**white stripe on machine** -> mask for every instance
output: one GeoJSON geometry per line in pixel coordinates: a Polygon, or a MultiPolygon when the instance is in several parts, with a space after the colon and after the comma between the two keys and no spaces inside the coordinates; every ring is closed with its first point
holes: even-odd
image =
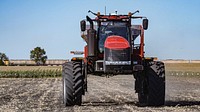
{"type": "Polygon", "coordinates": [[[105,65],[131,65],[131,61],[105,61],[105,65]]]}

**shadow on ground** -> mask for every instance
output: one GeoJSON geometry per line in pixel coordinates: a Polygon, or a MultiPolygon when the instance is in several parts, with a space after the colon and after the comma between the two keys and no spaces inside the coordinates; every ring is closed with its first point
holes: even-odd
{"type": "Polygon", "coordinates": [[[165,106],[175,106],[173,107],[182,106],[192,106],[196,105],[200,106],[200,101],[166,101],[165,104],[165,106]]]}
{"type": "MultiPolygon", "coordinates": [[[[84,102],[83,101],[82,106],[113,106],[126,105],[124,104],[129,105],[138,106],[140,105],[136,102],[119,102],[112,101],[108,102],[84,102]]],[[[166,101],[165,104],[165,106],[176,107],[191,106],[197,105],[200,106],[200,101],[166,101]]]]}
{"type": "Polygon", "coordinates": [[[131,105],[137,105],[137,102],[118,102],[112,101],[108,102],[104,101],[106,102],[84,102],[83,101],[82,106],[113,106],[126,105],[124,104],[131,105]]]}

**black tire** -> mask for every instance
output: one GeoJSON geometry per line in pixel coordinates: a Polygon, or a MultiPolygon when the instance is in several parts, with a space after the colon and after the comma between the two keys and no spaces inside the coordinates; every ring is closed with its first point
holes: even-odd
{"type": "Polygon", "coordinates": [[[147,94],[143,93],[138,93],[139,106],[147,106],[147,94]]]}
{"type": "Polygon", "coordinates": [[[147,95],[148,97],[147,88],[147,80],[144,78],[139,80],[141,81],[140,85],[141,83],[140,88],[140,89],[138,93],[138,98],[140,107],[141,106],[147,106],[147,100],[148,102],[147,95]]]}
{"type": "Polygon", "coordinates": [[[148,82],[148,105],[151,106],[160,106],[164,105],[165,101],[165,72],[164,63],[159,61],[154,61],[149,63],[149,66],[147,70],[148,82]]]}
{"type": "Polygon", "coordinates": [[[87,67],[87,73],[89,74],[94,73],[94,63],[92,58],[88,58],[87,61],[88,61],[86,65],[87,67]]]}
{"type": "Polygon", "coordinates": [[[81,66],[82,68],[81,62],[68,62],[63,64],[63,70],[62,74],[63,80],[63,101],[66,107],[67,106],[81,105],[82,101],[83,87],[83,79],[82,70],[81,66]]]}
{"type": "Polygon", "coordinates": [[[87,64],[87,73],[89,74],[94,73],[94,69],[93,64],[89,63],[91,64],[87,64]]]}
{"type": "Polygon", "coordinates": [[[145,74],[146,78],[144,78],[141,86],[142,86],[143,91],[142,93],[138,93],[138,97],[140,105],[141,106],[161,106],[165,104],[165,72],[164,63],[159,61],[151,61],[153,62],[149,62],[148,65],[145,70],[145,74]]]}

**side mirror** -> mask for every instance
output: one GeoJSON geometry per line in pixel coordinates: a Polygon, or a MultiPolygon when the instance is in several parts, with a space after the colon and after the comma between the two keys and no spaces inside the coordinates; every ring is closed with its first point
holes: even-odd
{"type": "Polygon", "coordinates": [[[81,31],[85,31],[86,29],[86,21],[84,20],[83,19],[80,23],[81,31]]]}
{"type": "Polygon", "coordinates": [[[148,19],[143,19],[143,29],[146,30],[148,29],[148,19]]]}

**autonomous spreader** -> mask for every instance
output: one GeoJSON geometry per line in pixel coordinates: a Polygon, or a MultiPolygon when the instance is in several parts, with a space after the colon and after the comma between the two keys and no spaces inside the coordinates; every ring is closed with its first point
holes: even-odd
{"type": "MultiPolygon", "coordinates": [[[[137,11],[132,13],[130,12],[126,15],[118,15],[117,13],[105,15],[100,14],[89,11],[91,13],[96,17],[93,19],[88,16],[80,22],[81,32],[81,37],[85,40],[86,44],[84,47],[84,57],[74,57],[70,61],[63,64],[62,80],[63,82],[63,101],[66,107],[67,106],[81,105],[82,101],[82,97],[87,91],[87,78],[88,74],[100,76],[114,76],[119,74],[125,77],[132,74],[135,79],[135,91],[138,95],[139,105],[144,106],[160,106],[164,105],[165,101],[165,70],[164,63],[159,61],[154,61],[157,59],[154,57],[145,57],[144,46],[144,30],[148,30],[148,18],[141,16],[136,16],[134,15],[140,11],[137,11]],[[132,25],[135,19],[142,19],[142,25],[132,25]]],[[[106,86],[105,84],[100,86],[106,86]]]]}

